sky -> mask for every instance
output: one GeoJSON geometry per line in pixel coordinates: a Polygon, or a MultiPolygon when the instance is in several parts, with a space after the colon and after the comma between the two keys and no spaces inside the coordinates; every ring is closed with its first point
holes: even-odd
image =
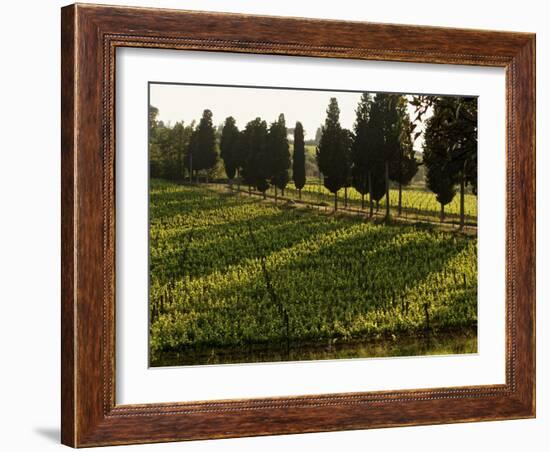
{"type": "MultiPolygon", "coordinates": [[[[361,92],[342,92],[294,89],[214,86],[201,85],[155,84],[150,85],[150,104],[159,109],[158,119],[172,124],[180,120],[189,125],[194,119],[197,123],[206,107],[212,111],[214,125],[223,124],[227,116],[234,116],[239,129],[243,129],[248,122],[259,116],[269,124],[277,120],[280,113],[284,113],[287,127],[292,129],[297,121],[301,122],[305,131],[305,140],[314,139],[316,130],[325,121],[327,108],[331,97],[336,97],[340,110],[340,122],[343,127],[352,130],[355,119],[355,111],[361,96],[361,92]]],[[[420,148],[418,139],[415,148],[420,148]]],[[[412,116],[413,109],[411,106],[409,110],[412,116]]]]}

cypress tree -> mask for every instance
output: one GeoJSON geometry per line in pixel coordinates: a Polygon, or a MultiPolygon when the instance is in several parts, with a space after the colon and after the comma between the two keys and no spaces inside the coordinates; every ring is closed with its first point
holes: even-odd
{"type": "Polygon", "coordinates": [[[239,132],[234,118],[230,116],[226,119],[222,130],[220,142],[220,155],[224,162],[225,171],[231,183],[236,174],[238,166],[238,157],[237,159],[238,149],[239,132]]]}
{"type": "Polygon", "coordinates": [[[365,196],[369,191],[368,176],[369,172],[368,161],[369,121],[370,110],[372,99],[369,93],[363,93],[356,110],[356,120],[354,126],[354,138],[351,149],[352,173],[352,184],[356,191],[361,194],[361,208],[364,209],[365,205],[365,196]]]}
{"type": "Polygon", "coordinates": [[[386,160],[384,129],[384,101],[380,94],[377,94],[372,102],[369,113],[369,117],[366,135],[368,139],[366,142],[366,156],[367,176],[369,191],[370,214],[372,217],[373,203],[376,202],[376,209],[378,212],[380,200],[386,192],[385,164],[386,160]]]}
{"type": "Polygon", "coordinates": [[[158,108],[154,107],[153,105],[149,105],[148,116],[148,147],[149,173],[151,178],[162,177],[163,171],[162,151],[159,142],[159,132],[161,129],[159,122],[157,119],[159,112],[158,108]]]}
{"type": "Polygon", "coordinates": [[[356,131],[359,135],[354,146],[354,160],[357,160],[357,169],[353,171],[355,183],[361,191],[366,192],[363,170],[365,163],[362,159],[361,149],[370,149],[366,156],[367,164],[367,181],[370,173],[370,184],[372,188],[371,199],[376,200],[377,209],[382,196],[386,196],[386,218],[390,217],[390,180],[397,182],[399,189],[398,214],[401,214],[402,204],[402,185],[407,185],[417,171],[417,165],[414,155],[411,138],[412,128],[407,109],[406,99],[400,95],[378,93],[370,103],[367,95],[363,95],[357,111],[356,131]]]}
{"type": "Polygon", "coordinates": [[[391,175],[390,166],[398,159],[400,145],[399,134],[399,114],[397,108],[399,96],[391,94],[380,93],[376,95],[376,100],[380,107],[382,122],[383,146],[384,178],[386,205],[386,219],[390,218],[390,183],[391,175]]]}
{"type": "Polygon", "coordinates": [[[174,149],[173,153],[175,156],[175,163],[174,161],[175,169],[174,173],[175,175],[175,179],[180,180],[184,179],[184,173],[186,157],[185,154],[187,151],[189,146],[190,138],[193,132],[193,128],[192,125],[187,126],[182,122],[176,122],[171,131],[170,137],[172,145],[174,149]]]}
{"type": "Polygon", "coordinates": [[[448,138],[441,128],[441,118],[437,116],[440,113],[436,110],[435,115],[428,119],[426,129],[424,133],[424,144],[423,161],[426,168],[426,185],[436,196],[437,201],[440,203],[440,219],[443,223],[445,214],[444,210],[445,206],[452,201],[456,193],[455,181],[450,162],[449,144],[448,138]]]}
{"type": "Polygon", "coordinates": [[[246,164],[247,154],[247,134],[245,129],[239,132],[236,140],[236,144],[235,148],[233,152],[233,156],[235,160],[237,182],[238,184],[238,190],[240,190],[240,186],[242,177],[242,171],[246,164]]]}
{"type": "Polygon", "coordinates": [[[477,134],[477,98],[461,98],[460,108],[458,116],[459,121],[455,126],[459,129],[462,139],[460,143],[460,149],[461,153],[458,157],[464,161],[464,178],[465,184],[470,185],[473,193],[477,196],[477,149],[478,145],[477,134]]]}
{"type": "Polygon", "coordinates": [[[294,131],[293,170],[292,172],[294,184],[299,194],[299,199],[301,199],[301,191],[304,186],[306,181],[305,164],[305,157],[304,134],[302,123],[297,122],[294,131]]]}
{"type": "Polygon", "coordinates": [[[194,129],[191,134],[188,149],[187,155],[185,161],[186,166],[189,172],[189,182],[192,182],[193,178],[193,175],[195,175],[198,183],[198,174],[194,165],[194,160],[198,152],[198,134],[196,129],[194,129]]]}
{"type": "Polygon", "coordinates": [[[408,185],[418,170],[418,164],[416,160],[413,148],[413,143],[411,135],[414,129],[409,117],[407,110],[407,102],[404,96],[393,96],[392,106],[389,112],[390,122],[388,129],[389,137],[389,178],[398,184],[398,215],[402,214],[402,185],[408,185]]]}
{"type": "MultiPolygon", "coordinates": [[[[460,228],[464,227],[465,215],[464,211],[465,189],[466,185],[470,184],[474,193],[477,193],[477,99],[473,98],[453,97],[438,97],[432,102],[433,116],[426,122],[424,160],[427,170],[428,187],[443,200],[450,198],[449,203],[456,192],[456,185],[460,186],[460,228]],[[448,196],[439,196],[439,192],[442,192],[448,196]],[[436,179],[438,183],[433,181],[429,179],[436,179]],[[452,184],[452,190],[448,187],[452,184]]],[[[442,219],[444,214],[445,201],[442,205],[442,219]]],[[[439,203],[443,202],[438,198],[439,203]]]]}
{"type": "Polygon", "coordinates": [[[461,181],[461,194],[460,217],[460,224],[463,228],[465,221],[465,211],[464,207],[465,199],[465,185],[470,185],[473,194],[477,196],[477,186],[478,182],[477,177],[478,173],[477,168],[478,161],[477,156],[477,100],[474,99],[468,106],[471,110],[463,115],[471,115],[470,127],[475,130],[475,132],[469,141],[470,151],[465,151],[463,170],[463,177],[461,181]]]}
{"type": "Polygon", "coordinates": [[[323,175],[323,181],[324,185],[330,192],[334,194],[334,210],[336,211],[338,207],[338,191],[346,184],[349,179],[349,143],[347,133],[342,130],[339,120],[339,116],[340,112],[336,98],[331,98],[327,111],[327,116],[322,131],[320,142],[316,150],[317,163],[320,171],[323,175]]]}
{"type": "Polygon", "coordinates": [[[424,149],[424,162],[427,168],[426,175],[426,182],[427,186],[436,196],[437,201],[440,203],[440,219],[443,223],[445,215],[444,207],[453,200],[456,193],[456,186],[446,164],[446,157],[440,153],[440,149],[434,148],[431,143],[424,149]]]}
{"type": "Polygon", "coordinates": [[[275,198],[277,201],[277,188],[280,188],[284,197],[284,190],[289,180],[290,157],[286,125],[284,115],[280,114],[277,121],[271,124],[269,130],[267,140],[267,150],[268,156],[267,160],[271,177],[271,183],[275,188],[275,198]]]}
{"type": "Polygon", "coordinates": [[[269,187],[268,181],[271,176],[271,167],[267,152],[267,138],[268,134],[266,122],[262,120],[258,117],[246,125],[241,142],[242,150],[244,157],[242,172],[243,181],[250,187],[255,187],[266,197],[266,191],[269,187]]]}
{"type": "Polygon", "coordinates": [[[201,119],[194,133],[195,137],[192,141],[193,146],[192,151],[193,170],[197,171],[210,169],[215,166],[218,157],[216,149],[216,144],[215,131],[212,122],[212,113],[209,109],[205,109],[201,119]]]}
{"type": "Polygon", "coordinates": [[[344,205],[346,209],[348,206],[348,189],[352,184],[352,168],[351,151],[354,138],[353,134],[350,130],[346,129],[342,129],[341,147],[342,158],[344,161],[344,170],[345,170],[343,186],[344,190],[344,205]]]}
{"type": "Polygon", "coordinates": [[[465,223],[465,191],[466,185],[470,184],[474,193],[477,194],[477,98],[451,97],[445,99],[445,107],[447,108],[448,122],[450,139],[454,142],[450,147],[452,166],[452,171],[455,177],[456,182],[460,188],[460,228],[463,228],[465,223]]]}

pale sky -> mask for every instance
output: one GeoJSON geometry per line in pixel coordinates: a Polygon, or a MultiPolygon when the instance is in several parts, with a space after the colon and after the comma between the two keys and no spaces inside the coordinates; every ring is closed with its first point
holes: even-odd
{"type": "MultiPolygon", "coordinates": [[[[172,124],[180,120],[189,125],[193,120],[198,121],[202,115],[204,109],[210,109],[213,114],[213,124],[216,126],[223,123],[228,116],[234,116],[241,131],[247,123],[259,116],[269,124],[277,119],[280,113],[284,112],[287,128],[293,128],[297,120],[301,122],[305,131],[305,140],[314,139],[316,130],[325,121],[327,108],[331,97],[336,97],[340,110],[340,122],[343,127],[352,130],[356,115],[355,111],[362,92],[340,92],[296,89],[232,87],[165,84],[150,84],[150,104],[159,109],[158,119],[172,124]]],[[[415,148],[419,147],[419,140],[415,144],[415,148]]]]}

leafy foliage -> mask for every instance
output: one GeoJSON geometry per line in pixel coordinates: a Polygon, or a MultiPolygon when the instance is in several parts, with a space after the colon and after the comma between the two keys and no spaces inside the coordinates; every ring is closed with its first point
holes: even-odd
{"type": "Polygon", "coordinates": [[[152,177],[159,177],[171,180],[176,180],[183,179],[184,175],[184,162],[185,156],[194,127],[194,123],[186,126],[183,122],[178,122],[172,127],[168,127],[162,122],[157,120],[158,113],[158,109],[153,106],[149,106],[149,170],[152,177]]]}
{"type": "Polygon", "coordinates": [[[473,192],[477,193],[477,99],[473,98],[453,97],[431,97],[430,104],[434,114],[428,119],[424,136],[424,162],[427,168],[426,178],[428,188],[435,193],[442,207],[451,201],[456,193],[456,185],[469,183],[472,187],[473,192]]]}

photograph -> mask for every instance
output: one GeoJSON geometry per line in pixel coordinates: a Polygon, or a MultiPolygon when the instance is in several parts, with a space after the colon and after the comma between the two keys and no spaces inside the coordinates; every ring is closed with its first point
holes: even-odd
{"type": "Polygon", "coordinates": [[[549,422],[540,422],[541,338],[540,288],[536,270],[547,234],[537,243],[536,230],[547,230],[537,216],[537,159],[550,156],[536,151],[538,122],[536,97],[541,59],[537,57],[548,28],[534,2],[494,15],[494,4],[475,3],[476,14],[461,5],[450,15],[435,2],[422,9],[380,2],[300,6],[300,2],[228,4],[207,11],[202,5],[130,4],[117,6],[83,3],[21,10],[26,25],[30,20],[43,37],[13,32],[23,44],[11,44],[20,70],[3,72],[15,80],[7,85],[9,128],[6,156],[22,160],[5,166],[7,227],[24,232],[22,241],[4,233],[14,251],[6,273],[21,267],[21,278],[7,278],[8,294],[7,363],[16,365],[7,389],[23,381],[27,388],[9,393],[8,412],[27,412],[29,390],[37,410],[9,431],[8,445],[29,450],[138,445],[145,449],[185,440],[190,448],[228,447],[240,451],[273,450],[358,450],[391,444],[425,452],[443,444],[462,452],[490,437],[501,452],[536,446],[549,422]],[[46,60],[54,63],[49,77],[35,70],[46,60]],[[24,334],[18,319],[30,320],[30,334],[24,334]],[[43,301],[49,286],[57,306],[43,301]],[[36,122],[23,98],[33,99],[36,122]],[[34,256],[41,246],[48,254],[34,256]]]}
{"type": "Polygon", "coordinates": [[[149,244],[149,366],[154,367],[465,354],[477,353],[478,276],[477,271],[477,195],[478,99],[474,96],[309,89],[286,87],[211,85],[153,82],[148,83],[149,244]]]}

